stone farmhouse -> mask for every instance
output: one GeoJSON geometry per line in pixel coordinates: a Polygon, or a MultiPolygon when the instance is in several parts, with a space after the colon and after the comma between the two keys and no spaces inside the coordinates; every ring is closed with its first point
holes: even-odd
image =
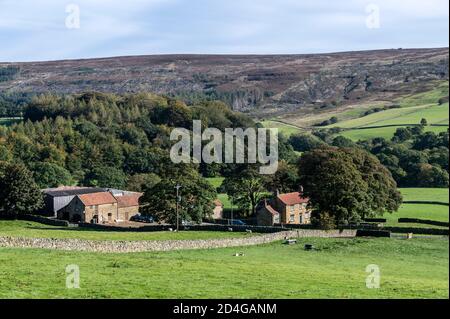
{"type": "Polygon", "coordinates": [[[261,201],[257,207],[257,224],[260,226],[271,226],[279,224],[293,224],[298,225],[311,223],[311,212],[307,208],[307,206],[309,199],[302,196],[300,192],[293,192],[295,193],[281,194],[277,193],[271,200],[267,200],[261,201]]]}
{"type": "Polygon", "coordinates": [[[49,189],[43,190],[45,206],[43,212],[54,217],[75,222],[100,223],[115,223],[125,221],[129,221],[131,217],[139,214],[139,198],[143,195],[140,193],[130,192],[113,189],[78,187],[60,187],[55,189],[49,189]]]}

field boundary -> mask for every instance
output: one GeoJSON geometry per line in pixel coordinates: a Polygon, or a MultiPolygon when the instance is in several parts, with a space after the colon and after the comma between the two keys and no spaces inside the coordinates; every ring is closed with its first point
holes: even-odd
{"type": "Polygon", "coordinates": [[[435,205],[450,206],[450,204],[445,202],[435,201],[403,201],[404,204],[424,204],[435,205]]]}
{"type": "Polygon", "coordinates": [[[432,225],[436,226],[449,227],[449,222],[444,222],[429,220],[422,219],[416,218],[399,218],[398,221],[400,223],[410,223],[421,224],[432,225]]]}
{"type": "Polygon", "coordinates": [[[261,235],[242,238],[216,239],[200,240],[178,240],[156,241],[102,241],[71,239],[39,238],[9,237],[0,237],[0,247],[13,248],[32,248],[71,251],[110,253],[160,252],[179,250],[214,249],[219,248],[253,246],[266,244],[282,240],[286,238],[352,238],[356,236],[356,230],[331,231],[311,230],[295,230],[261,235]]]}

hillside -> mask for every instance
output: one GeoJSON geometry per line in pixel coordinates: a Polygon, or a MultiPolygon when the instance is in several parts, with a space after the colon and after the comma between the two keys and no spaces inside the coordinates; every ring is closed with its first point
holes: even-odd
{"type": "Polygon", "coordinates": [[[0,63],[0,92],[63,93],[76,93],[86,91],[95,91],[121,93],[146,91],[177,96],[189,101],[200,98],[205,95],[226,101],[236,110],[249,112],[256,117],[273,116],[295,111],[300,114],[314,114],[342,108],[355,103],[392,100],[399,96],[429,90],[430,80],[448,80],[448,63],[449,57],[447,47],[436,49],[405,49],[301,55],[269,55],[265,56],[219,55],[186,55],[142,56],[26,63],[0,63]]]}
{"type": "Polygon", "coordinates": [[[447,79],[440,81],[429,81],[427,90],[423,92],[403,95],[384,101],[360,102],[331,110],[305,114],[301,112],[291,112],[278,116],[268,118],[260,122],[263,126],[277,128],[287,136],[298,133],[309,132],[314,129],[322,129],[341,128],[340,134],[355,141],[370,139],[376,137],[382,137],[390,139],[398,128],[418,126],[422,119],[426,119],[428,124],[423,130],[438,133],[447,131],[449,124],[449,105],[448,101],[449,83],[447,79]],[[320,126],[319,123],[324,123],[332,117],[335,118],[336,123],[320,126]]]}

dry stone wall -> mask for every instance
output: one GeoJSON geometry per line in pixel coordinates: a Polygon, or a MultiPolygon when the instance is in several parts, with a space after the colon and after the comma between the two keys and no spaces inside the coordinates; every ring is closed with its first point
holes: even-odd
{"type": "Polygon", "coordinates": [[[58,250],[111,253],[125,253],[140,252],[163,251],[198,249],[209,249],[231,247],[239,247],[265,244],[289,238],[326,237],[353,237],[357,234],[355,230],[332,231],[310,230],[294,230],[284,232],[237,238],[200,240],[178,240],[156,241],[100,241],[73,239],[33,238],[0,237],[0,247],[29,248],[54,249],[58,250]]]}

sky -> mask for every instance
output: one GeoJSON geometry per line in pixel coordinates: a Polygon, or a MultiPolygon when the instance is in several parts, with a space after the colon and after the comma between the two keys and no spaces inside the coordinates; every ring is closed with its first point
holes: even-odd
{"type": "Polygon", "coordinates": [[[0,62],[37,61],[151,54],[298,54],[396,48],[448,47],[449,29],[448,0],[275,0],[68,0],[0,0],[0,62]]]}

